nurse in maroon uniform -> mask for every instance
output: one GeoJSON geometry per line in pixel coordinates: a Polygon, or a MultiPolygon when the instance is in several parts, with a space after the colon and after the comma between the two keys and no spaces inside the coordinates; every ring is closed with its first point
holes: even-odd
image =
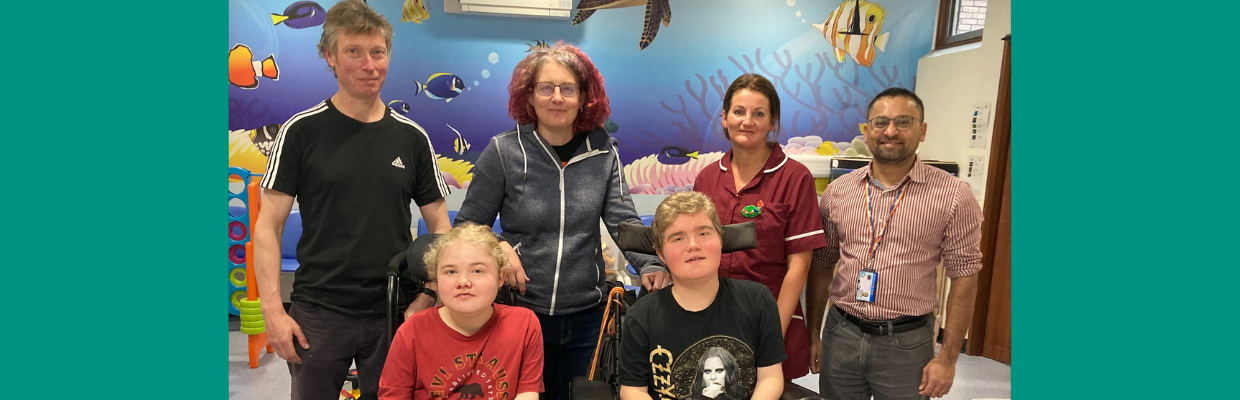
{"type": "Polygon", "coordinates": [[[714,165],[707,165],[697,175],[693,190],[704,193],[714,201],[722,224],[756,221],[758,246],[754,249],[722,254],[719,276],[756,281],[768,287],[776,298],[788,357],[783,364],[784,379],[790,380],[807,375],[809,371],[809,344],[800,299],[806,280],[813,249],[827,246],[812,175],[804,165],[787,157],[774,139],[779,131],[780,105],[778,95],[769,80],[757,74],[745,74],[733,81],[725,95],[722,119],[724,134],[731,143],[731,149],[714,165]]]}

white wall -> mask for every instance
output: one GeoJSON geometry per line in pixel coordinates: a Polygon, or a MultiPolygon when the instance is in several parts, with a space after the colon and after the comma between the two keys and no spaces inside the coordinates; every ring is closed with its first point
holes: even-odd
{"type": "MultiPolygon", "coordinates": [[[[979,204],[984,204],[986,173],[989,167],[990,146],[994,140],[987,140],[987,148],[969,148],[969,141],[972,131],[971,115],[977,104],[989,104],[991,108],[991,119],[989,136],[993,136],[994,116],[1001,72],[1003,51],[1003,37],[1011,33],[1011,0],[989,0],[982,42],[932,52],[919,60],[916,92],[926,107],[927,138],[919,147],[920,158],[957,162],[961,169],[960,178],[965,178],[969,156],[982,156],[986,164],[979,180],[970,181],[979,204]]],[[[944,309],[937,322],[940,328],[945,327],[947,314],[945,307],[941,305],[944,309]]],[[[945,301],[951,286],[947,284],[941,298],[945,301]]]]}
{"type": "MultiPolygon", "coordinates": [[[[972,129],[971,115],[975,106],[981,102],[991,106],[991,125],[992,129],[1002,63],[1003,43],[1002,38],[1011,33],[1011,0],[989,0],[983,38],[981,42],[933,52],[919,60],[916,92],[926,106],[927,138],[919,147],[919,154],[922,158],[957,162],[961,167],[961,178],[965,176],[969,156],[985,156],[985,168],[989,168],[989,145],[994,142],[988,139],[986,148],[968,148],[972,129]]],[[[975,186],[975,193],[984,193],[984,184],[975,186]]],[[[985,182],[985,171],[979,181],[985,182]]],[[[979,203],[983,203],[983,198],[978,196],[979,203]]]]}

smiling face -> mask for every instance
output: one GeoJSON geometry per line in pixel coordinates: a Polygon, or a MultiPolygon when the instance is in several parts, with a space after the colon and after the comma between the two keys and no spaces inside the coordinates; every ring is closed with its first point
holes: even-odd
{"type": "Polygon", "coordinates": [[[377,98],[384,83],[389,64],[389,50],[384,36],[379,34],[366,35],[362,34],[343,34],[338,38],[334,54],[326,54],[327,64],[334,69],[341,92],[355,99],[377,98]]]}
{"type": "Polygon", "coordinates": [[[436,272],[437,287],[440,300],[446,308],[463,316],[477,315],[489,311],[501,283],[499,269],[494,258],[489,250],[470,243],[459,240],[446,245],[440,250],[436,272]]]}
{"type": "Polygon", "coordinates": [[[871,151],[876,162],[888,164],[898,164],[907,160],[915,154],[920,142],[925,141],[926,124],[924,120],[924,116],[913,99],[901,96],[881,97],[875,101],[869,112],[865,135],[865,142],[871,151]],[[880,130],[873,127],[875,119],[881,119],[888,122],[886,128],[880,130]],[[897,126],[901,120],[913,122],[905,129],[901,129],[897,126]]]}
{"type": "MultiPolygon", "coordinates": [[[[549,96],[540,95],[537,90],[533,91],[529,102],[534,107],[537,117],[538,129],[545,130],[566,131],[571,134],[580,106],[581,92],[572,97],[565,97],[558,88],[549,96]]],[[[576,85],[580,83],[569,69],[553,60],[548,60],[541,67],[533,84],[546,83],[557,85],[572,84],[576,85]]]]}
{"type": "Polygon", "coordinates": [[[727,128],[728,137],[733,148],[759,148],[765,145],[768,133],[772,131],[775,122],[772,117],[769,98],[758,92],[746,89],[742,89],[733,94],[729,108],[725,112],[722,119],[723,126],[727,128]]]}
{"type": "Polygon", "coordinates": [[[676,217],[668,228],[663,232],[662,247],[657,253],[667,265],[675,283],[702,281],[717,279],[721,255],[721,238],[709,216],[704,211],[692,214],[681,214],[676,217]]]}

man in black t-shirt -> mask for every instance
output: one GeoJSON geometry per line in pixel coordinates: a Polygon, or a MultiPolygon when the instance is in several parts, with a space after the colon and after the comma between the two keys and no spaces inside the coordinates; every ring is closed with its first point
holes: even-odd
{"type": "Polygon", "coordinates": [[[670,196],[659,205],[652,225],[656,250],[671,272],[673,283],[670,290],[656,291],[638,301],[626,315],[620,349],[621,400],[674,399],[710,399],[721,400],[744,399],[771,400],[779,398],[783,390],[782,362],[786,357],[776,302],[771,292],[758,282],[719,278],[718,271],[722,247],[722,228],[710,198],[698,192],[682,192],[670,196]]]}
{"type": "MultiPolygon", "coordinates": [[[[391,24],[359,0],[337,2],[327,13],[318,50],[338,80],[339,90],[329,99],[293,116],[279,131],[262,180],[262,201],[254,232],[256,278],[269,339],[278,356],[288,361],[294,399],[337,399],[350,366],[356,361],[362,398],[377,398],[378,382],[388,349],[382,347],[386,333],[385,312],[386,263],[397,253],[405,251],[412,239],[410,201],[416,202],[431,232],[442,233],[450,229],[444,198],[448,193],[426,132],[416,124],[386,107],[378,95],[386,77],[392,38],[391,24]],[[303,232],[296,246],[300,268],[296,271],[289,312],[284,310],[280,292],[280,249],[283,228],[296,196],[300,207],[303,232]]],[[[418,294],[406,314],[434,305],[433,292],[418,294]]]]}

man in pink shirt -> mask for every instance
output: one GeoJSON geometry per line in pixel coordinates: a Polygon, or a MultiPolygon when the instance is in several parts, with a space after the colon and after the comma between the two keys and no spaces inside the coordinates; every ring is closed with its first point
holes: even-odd
{"type": "Polygon", "coordinates": [[[820,359],[811,362],[812,371],[821,372],[819,393],[826,398],[845,400],[922,399],[947,395],[954,380],[956,360],[972,316],[977,273],[981,268],[980,236],[981,210],[967,183],[939,169],[925,165],[916,157],[917,144],[925,139],[924,105],[912,91],[893,87],[878,94],[869,105],[868,122],[863,133],[874,158],[871,163],[833,181],[819,199],[829,246],[815,251],[808,278],[809,322],[811,348],[820,359]],[[936,306],[936,266],[942,262],[952,286],[947,303],[947,323],[941,352],[934,354],[934,310],[936,306]],[[828,297],[833,306],[826,310],[828,297]]]}

